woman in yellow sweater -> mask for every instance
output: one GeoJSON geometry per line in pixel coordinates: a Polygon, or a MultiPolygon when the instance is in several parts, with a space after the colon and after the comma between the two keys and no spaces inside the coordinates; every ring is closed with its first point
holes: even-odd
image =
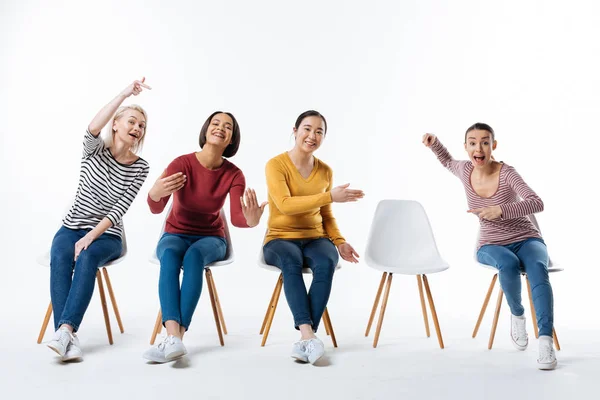
{"type": "Polygon", "coordinates": [[[285,295],[294,318],[295,328],[301,331],[301,339],[293,345],[291,356],[297,360],[314,364],[324,353],[324,344],[315,335],[330,294],[334,271],[339,259],[338,254],[348,262],[357,263],[359,255],[340,233],[332,213],[331,202],[352,202],[361,199],[365,194],[360,190],[349,189],[347,184],[333,188],[331,168],[312,154],[320,147],[326,135],[327,125],[325,118],[315,110],[303,112],[297,119],[293,131],[295,138],[294,148],[271,159],[266,166],[266,174],[269,196],[269,212],[268,229],[263,248],[264,258],[268,264],[276,266],[282,270],[285,295]],[[313,280],[308,294],[301,274],[303,266],[309,267],[313,274],[313,280]]]}

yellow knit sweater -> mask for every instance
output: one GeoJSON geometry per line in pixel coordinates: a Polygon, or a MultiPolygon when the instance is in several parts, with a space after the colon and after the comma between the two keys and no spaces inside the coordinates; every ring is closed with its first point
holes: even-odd
{"type": "Polygon", "coordinates": [[[346,242],[340,232],[333,216],[331,207],[332,171],[330,167],[315,157],[313,170],[308,178],[304,179],[290,158],[287,151],[269,160],[266,166],[266,175],[268,190],[269,212],[268,228],[264,244],[274,239],[303,239],[327,237],[336,245],[346,242]]]}

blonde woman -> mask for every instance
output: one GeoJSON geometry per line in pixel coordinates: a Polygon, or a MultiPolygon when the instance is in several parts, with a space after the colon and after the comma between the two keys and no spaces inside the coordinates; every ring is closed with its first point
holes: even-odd
{"type": "Polygon", "coordinates": [[[82,358],[82,352],[76,335],[93,294],[97,269],[107,262],[118,257],[122,253],[123,216],[138,193],[149,172],[149,164],[136,154],[143,144],[146,132],[147,114],[139,105],[120,106],[128,96],[141,94],[143,88],[150,89],[142,80],[131,83],[116,97],[100,110],[90,123],[84,137],[79,184],[73,205],[63,220],[63,224],[53,239],[50,257],[51,272],[50,287],[56,333],[47,346],[54,351],[65,361],[82,358]],[[106,143],[100,136],[101,129],[108,124],[106,143]]]}

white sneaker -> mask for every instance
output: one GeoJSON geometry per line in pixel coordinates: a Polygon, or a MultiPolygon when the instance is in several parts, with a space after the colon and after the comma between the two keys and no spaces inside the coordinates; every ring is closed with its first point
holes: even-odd
{"type": "Polygon", "coordinates": [[[552,337],[548,336],[539,336],[539,357],[537,360],[538,368],[542,370],[551,370],[555,369],[557,365],[557,361],[554,350],[553,345],[553,341],[552,337]]]}
{"type": "Polygon", "coordinates": [[[46,345],[60,356],[63,357],[67,350],[68,346],[71,342],[73,338],[72,334],[67,328],[63,327],[58,329],[55,333],[53,339],[46,345]]]}
{"type": "Polygon", "coordinates": [[[526,350],[528,343],[528,336],[526,330],[526,319],[524,315],[520,316],[516,316],[511,314],[511,336],[512,342],[515,348],[522,351],[526,350]]]}
{"type": "Polygon", "coordinates": [[[64,356],[62,357],[62,361],[70,361],[78,359],[83,359],[83,354],[80,345],[79,340],[76,334],[73,334],[73,338],[69,344],[68,343],[67,349],[64,356]]]}
{"type": "Polygon", "coordinates": [[[306,346],[306,355],[308,356],[308,360],[312,365],[321,358],[324,354],[324,346],[323,342],[319,339],[315,337],[315,338],[308,340],[306,346]]]}
{"type": "Polygon", "coordinates": [[[172,361],[188,353],[180,338],[168,334],[158,345],[153,346],[145,352],[144,351],[143,357],[148,360],[158,363],[163,363],[172,361]]]}
{"type": "Polygon", "coordinates": [[[309,340],[301,340],[299,341],[294,343],[292,349],[291,353],[291,357],[299,361],[304,362],[308,362],[308,356],[306,352],[306,348],[308,341],[309,340]]]}

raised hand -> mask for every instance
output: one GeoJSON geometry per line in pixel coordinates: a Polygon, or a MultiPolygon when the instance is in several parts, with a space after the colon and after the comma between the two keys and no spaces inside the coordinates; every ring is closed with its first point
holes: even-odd
{"type": "Polygon", "coordinates": [[[182,172],[179,172],[166,177],[166,169],[158,178],[149,192],[149,196],[153,201],[157,202],[164,197],[168,196],[180,189],[185,185],[187,178],[182,172]]]}
{"type": "Polygon", "coordinates": [[[353,263],[358,263],[359,254],[358,256],[358,254],[349,243],[343,243],[337,246],[340,255],[345,261],[353,263]]]}
{"type": "Polygon", "coordinates": [[[431,147],[436,141],[437,139],[436,135],[428,133],[426,133],[425,135],[424,133],[422,140],[423,144],[427,147],[431,147]]]}
{"type": "Polygon", "coordinates": [[[260,221],[266,205],[269,203],[265,201],[259,207],[255,191],[253,189],[247,188],[243,196],[240,197],[240,202],[242,207],[242,211],[247,223],[249,227],[253,227],[257,226],[260,221]]]}
{"type": "Polygon", "coordinates": [[[131,96],[132,94],[136,96],[140,94],[144,88],[151,90],[151,87],[147,85],[143,82],[145,81],[145,77],[144,76],[141,80],[136,80],[134,81],[124,89],[121,93],[122,96],[127,97],[131,96]]]}
{"type": "Polygon", "coordinates": [[[348,202],[354,202],[364,197],[364,193],[362,190],[352,189],[348,189],[350,184],[349,183],[333,188],[331,192],[332,201],[341,203],[348,202]]]}
{"type": "Polygon", "coordinates": [[[502,215],[502,211],[500,206],[496,205],[497,206],[492,206],[481,208],[471,209],[466,212],[476,214],[480,219],[493,220],[499,219],[502,215]]]}

